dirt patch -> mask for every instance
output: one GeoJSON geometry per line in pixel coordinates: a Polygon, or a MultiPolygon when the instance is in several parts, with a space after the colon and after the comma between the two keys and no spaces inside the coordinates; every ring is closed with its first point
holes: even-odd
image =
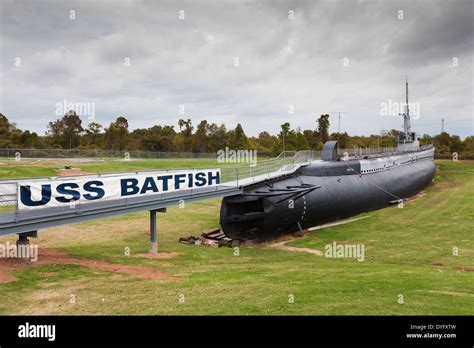
{"type": "Polygon", "coordinates": [[[458,296],[465,297],[465,296],[469,297],[473,297],[474,295],[469,293],[462,292],[446,291],[438,291],[432,290],[434,291],[429,291],[427,292],[434,293],[443,294],[447,295],[458,296]]]}
{"type": "Polygon", "coordinates": [[[135,258],[157,259],[171,259],[181,254],[179,253],[169,252],[171,253],[159,253],[157,254],[143,253],[132,255],[131,256],[135,258]]]}
{"type": "Polygon", "coordinates": [[[457,179],[452,179],[452,178],[448,180],[443,180],[436,182],[436,185],[434,186],[437,190],[440,189],[448,189],[459,188],[463,186],[463,182],[461,180],[457,179]]]}
{"type": "Polygon", "coordinates": [[[445,266],[441,263],[432,263],[433,266],[445,266]]]}
{"type": "Polygon", "coordinates": [[[458,267],[454,267],[454,269],[465,272],[474,272],[474,269],[472,268],[458,267]]]}
{"type": "Polygon", "coordinates": [[[66,252],[64,252],[47,248],[40,248],[38,260],[37,262],[32,262],[28,260],[20,259],[6,259],[0,260],[0,282],[10,282],[16,280],[16,277],[10,274],[11,270],[27,267],[35,267],[43,265],[55,265],[59,264],[70,265],[76,265],[91,268],[89,269],[124,273],[139,278],[150,279],[173,280],[179,280],[179,278],[173,276],[164,271],[154,268],[138,266],[118,264],[114,264],[103,261],[70,257],[66,252]]]}
{"type": "Polygon", "coordinates": [[[426,196],[426,192],[424,191],[420,191],[419,193],[413,196],[409,197],[404,200],[407,202],[412,202],[416,201],[421,198],[425,196],[426,196]]]}
{"type": "Polygon", "coordinates": [[[16,280],[16,277],[11,274],[10,275],[10,271],[16,269],[20,269],[23,265],[17,262],[19,261],[23,261],[25,266],[27,264],[26,261],[15,259],[3,259],[1,260],[0,261],[0,282],[2,283],[6,283],[11,282],[16,280]]]}
{"type": "Polygon", "coordinates": [[[92,172],[82,172],[80,168],[71,168],[73,169],[63,170],[58,170],[58,176],[63,177],[76,176],[81,175],[96,174],[92,172]]]}
{"type": "MultiPolygon", "coordinates": [[[[44,247],[49,247],[53,248],[67,245],[71,245],[88,247],[92,244],[106,242],[117,237],[118,234],[123,238],[140,235],[142,230],[146,231],[149,237],[149,221],[143,217],[134,217],[133,222],[121,219],[111,220],[100,220],[100,227],[96,221],[93,221],[77,224],[58,226],[44,230],[40,233],[36,243],[44,247]]],[[[166,227],[163,221],[162,228],[166,227]]],[[[11,242],[16,242],[13,238],[11,242]]]]}

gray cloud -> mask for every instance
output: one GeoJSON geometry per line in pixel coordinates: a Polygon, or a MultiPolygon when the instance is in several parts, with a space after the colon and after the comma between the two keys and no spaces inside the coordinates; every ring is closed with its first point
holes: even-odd
{"type": "MultiPolygon", "coordinates": [[[[96,120],[106,125],[120,115],[126,115],[132,127],[149,127],[157,123],[175,124],[179,118],[190,117],[195,123],[204,118],[212,122],[224,122],[230,128],[240,121],[249,135],[265,130],[276,133],[281,123],[288,121],[295,127],[314,128],[316,116],[329,111],[344,111],[352,113],[343,117],[342,129],[355,134],[377,133],[382,129],[400,128],[401,118],[380,116],[380,104],[389,100],[403,101],[405,73],[409,76],[412,101],[420,103],[421,117],[413,122],[418,133],[439,133],[441,117],[445,118],[447,131],[464,136],[473,134],[473,2],[468,0],[444,1],[249,1],[102,1],[98,2],[8,1],[1,2],[1,111],[22,128],[44,132],[47,122],[55,118],[55,104],[63,101],[96,103],[96,120]],[[185,115],[178,114],[179,104],[185,104],[185,115]],[[185,20],[178,20],[179,10],[185,10],[185,20]],[[15,57],[21,57],[21,67],[14,67],[15,57]],[[70,9],[75,11],[77,19],[69,20],[70,9]],[[294,105],[295,114],[288,114],[288,105],[294,105]],[[296,14],[292,21],[287,17],[290,9],[296,14]],[[345,56],[350,60],[348,68],[342,65],[345,56]],[[241,66],[233,67],[233,59],[237,57],[241,66]],[[124,60],[129,57],[131,66],[124,68],[124,60]],[[453,59],[457,59],[460,66],[452,67],[453,59]],[[401,9],[404,17],[401,21],[397,16],[401,9]]],[[[337,117],[332,117],[332,131],[337,130],[337,117]]]]}

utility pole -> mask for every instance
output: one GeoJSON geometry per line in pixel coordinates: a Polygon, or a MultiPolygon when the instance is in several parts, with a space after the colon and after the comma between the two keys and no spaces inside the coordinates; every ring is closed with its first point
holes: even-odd
{"type": "Polygon", "coordinates": [[[444,133],[445,131],[444,118],[442,118],[441,121],[441,133],[444,133]]]}
{"type": "Polygon", "coordinates": [[[351,114],[351,113],[339,111],[332,111],[334,112],[329,112],[329,114],[337,114],[338,116],[338,128],[337,132],[338,136],[338,141],[339,139],[340,132],[341,130],[341,114],[351,114]]]}

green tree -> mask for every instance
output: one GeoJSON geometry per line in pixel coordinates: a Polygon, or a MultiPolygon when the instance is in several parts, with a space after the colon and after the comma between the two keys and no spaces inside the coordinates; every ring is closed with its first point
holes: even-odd
{"type": "Polygon", "coordinates": [[[193,148],[193,130],[192,121],[189,119],[185,120],[181,119],[178,121],[178,125],[180,129],[182,137],[182,142],[183,150],[186,152],[192,152],[193,148]]]}
{"type": "Polygon", "coordinates": [[[106,143],[107,145],[107,149],[112,150],[118,150],[122,151],[126,149],[129,141],[128,122],[126,118],[122,116],[117,118],[115,122],[111,123],[108,129],[106,129],[105,136],[106,143]]]}
{"type": "Polygon", "coordinates": [[[310,146],[307,140],[301,131],[296,133],[295,144],[296,150],[300,151],[305,150],[309,150],[310,148],[310,146]]]}
{"type": "Polygon", "coordinates": [[[206,120],[202,120],[198,125],[196,131],[194,135],[194,152],[202,153],[206,153],[210,151],[209,136],[208,137],[209,129],[209,125],[207,121],[206,120]]]}
{"type": "MultiPolygon", "coordinates": [[[[278,135],[278,141],[275,145],[273,149],[273,153],[278,153],[282,151],[298,150],[298,143],[299,141],[301,146],[309,147],[307,141],[303,141],[302,139],[298,140],[298,136],[296,131],[292,129],[290,123],[287,122],[281,125],[281,130],[278,135]]],[[[300,137],[305,137],[302,133],[300,137]]]]}
{"type": "Polygon", "coordinates": [[[462,152],[459,157],[461,158],[459,159],[474,159],[474,136],[468,136],[470,137],[466,137],[463,142],[464,146],[464,148],[462,152]]]}
{"type": "Polygon", "coordinates": [[[260,152],[264,152],[268,153],[272,152],[278,142],[278,138],[274,135],[270,135],[268,132],[264,131],[264,132],[259,133],[258,137],[256,140],[257,145],[259,153],[260,152]]]}
{"type": "Polygon", "coordinates": [[[218,126],[217,124],[213,123],[208,127],[208,140],[211,151],[216,152],[221,149],[224,149],[226,145],[227,139],[227,131],[225,125],[222,124],[218,126]]]}
{"type": "Polygon", "coordinates": [[[16,128],[14,124],[10,123],[7,117],[0,113],[0,148],[11,146],[11,140],[10,138],[12,133],[16,128]]]}
{"type": "Polygon", "coordinates": [[[83,136],[82,141],[83,139],[83,143],[86,147],[95,148],[99,149],[102,145],[104,138],[103,128],[102,125],[96,122],[91,122],[85,130],[85,134],[83,136]]]}
{"type": "MultiPolygon", "coordinates": [[[[174,141],[176,136],[176,131],[174,130],[174,126],[167,126],[156,125],[146,130],[141,130],[141,144],[140,149],[150,151],[171,152],[176,150],[174,141]]],[[[136,129],[133,134],[139,133],[136,129]]]]}
{"type": "Polygon", "coordinates": [[[51,138],[53,143],[62,147],[71,149],[76,147],[80,145],[81,134],[84,130],[82,126],[82,121],[79,117],[74,110],[70,110],[62,118],[55,121],[49,123],[47,133],[51,138]]]}
{"type": "Polygon", "coordinates": [[[420,143],[421,145],[425,145],[432,144],[433,140],[433,139],[430,135],[426,134],[422,134],[424,135],[420,138],[420,143]]]}
{"type": "Polygon", "coordinates": [[[330,140],[337,140],[338,142],[338,147],[341,149],[348,149],[350,146],[350,136],[346,133],[348,132],[345,132],[341,133],[333,133],[330,138],[332,139],[330,140]]]}
{"type": "Polygon", "coordinates": [[[328,134],[330,122],[329,121],[329,115],[327,114],[322,114],[317,121],[318,127],[318,133],[320,134],[322,142],[325,143],[329,140],[329,132],[328,134]]]}
{"type": "Polygon", "coordinates": [[[308,130],[303,130],[303,135],[306,139],[311,149],[317,149],[318,145],[318,144],[320,141],[319,133],[316,131],[312,131],[314,130],[306,129],[308,130]]]}
{"type": "Polygon", "coordinates": [[[249,147],[249,142],[247,136],[246,136],[242,126],[239,122],[235,129],[229,132],[228,137],[228,144],[229,148],[236,150],[241,149],[248,149],[249,147]]]}

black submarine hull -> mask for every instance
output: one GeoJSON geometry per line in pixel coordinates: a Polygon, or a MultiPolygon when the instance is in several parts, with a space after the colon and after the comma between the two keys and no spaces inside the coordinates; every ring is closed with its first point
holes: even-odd
{"type": "Polygon", "coordinates": [[[294,173],[286,177],[273,180],[245,188],[243,194],[224,198],[221,207],[220,220],[222,229],[226,236],[233,239],[254,239],[259,242],[267,241],[326,222],[349,217],[360,213],[382,208],[401,201],[418,193],[432,181],[437,169],[433,160],[434,148],[433,150],[399,156],[393,161],[390,157],[365,161],[355,160],[314,163],[300,168],[294,173]]]}

